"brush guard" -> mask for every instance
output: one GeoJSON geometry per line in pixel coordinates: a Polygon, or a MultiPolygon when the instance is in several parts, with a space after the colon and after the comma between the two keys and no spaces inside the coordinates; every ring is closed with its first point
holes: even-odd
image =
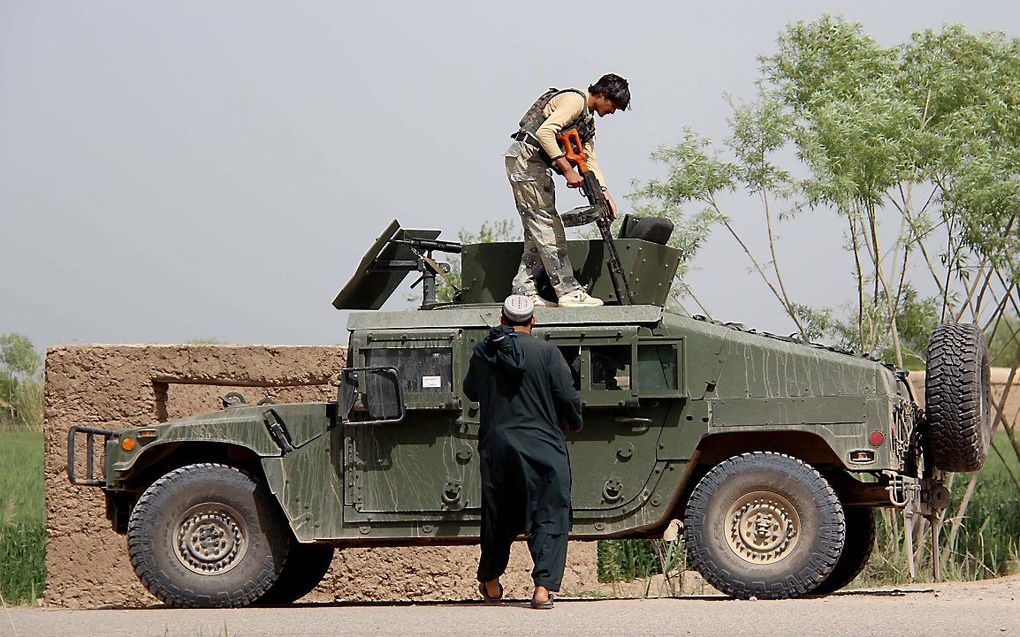
{"type": "MultiPolygon", "coordinates": [[[[77,486],[106,487],[106,482],[102,475],[96,477],[96,461],[97,455],[95,446],[98,438],[102,439],[100,450],[104,455],[107,442],[112,438],[117,440],[120,433],[112,430],[80,425],[74,425],[69,429],[67,441],[67,473],[70,483],[77,486]],[[76,469],[76,443],[80,436],[84,436],[85,464],[84,476],[79,479],[76,469]]],[[[101,473],[104,467],[100,467],[101,473]]]]}

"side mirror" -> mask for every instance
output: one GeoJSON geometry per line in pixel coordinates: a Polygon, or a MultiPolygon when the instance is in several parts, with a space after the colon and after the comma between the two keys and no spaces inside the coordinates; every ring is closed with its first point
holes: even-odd
{"type": "Polygon", "coordinates": [[[405,414],[402,385],[398,370],[394,367],[360,367],[343,369],[341,376],[341,386],[340,415],[343,422],[355,424],[379,424],[400,422],[405,414]]]}

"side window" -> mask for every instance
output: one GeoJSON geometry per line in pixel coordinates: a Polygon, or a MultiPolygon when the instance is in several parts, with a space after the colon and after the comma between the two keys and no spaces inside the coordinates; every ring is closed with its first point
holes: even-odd
{"type": "Polygon", "coordinates": [[[672,397],[682,395],[684,388],[682,377],[682,342],[643,342],[639,341],[637,347],[637,382],[642,396],[655,397],[672,397]]]}
{"type": "Polygon", "coordinates": [[[563,346],[557,347],[563,356],[571,370],[574,389],[581,390],[582,361],[579,346],[574,345],[572,346],[563,346]]]}
{"type": "Polygon", "coordinates": [[[638,396],[632,375],[636,357],[637,326],[606,326],[602,325],[582,326],[542,325],[534,332],[535,336],[556,346],[564,357],[572,373],[574,387],[579,391],[583,407],[617,407],[637,404],[638,396]]]}
{"type": "Polygon", "coordinates": [[[359,342],[358,353],[365,367],[393,367],[398,370],[406,407],[421,409],[454,409],[459,408],[455,384],[458,372],[455,368],[454,345],[460,337],[458,333],[424,333],[410,334],[380,331],[368,335],[359,342]]]}
{"type": "Polygon", "coordinates": [[[608,345],[589,347],[591,372],[591,391],[629,391],[631,387],[631,377],[632,353],[630,345],[608,345]]]}
{"type": "Polygon", "coordinates": [[[452,347],[414,347],[404,348],[387,347],[385,348],[365,349],[366,366],[374,367],[391,366],[398,369],[405,393],[447,393],[452,391],[452,347]]]}

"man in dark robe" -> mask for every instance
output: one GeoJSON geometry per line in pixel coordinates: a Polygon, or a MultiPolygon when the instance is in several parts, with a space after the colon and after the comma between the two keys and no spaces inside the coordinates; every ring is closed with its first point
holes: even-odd
{"type": "Polygon", "coordinates": [[[468,398],[480,404],[479,448],[482,483],[481,556],[478,570],[479,592],[488,602],[502,599],[503,591],[499,579],[507,567],[512,542],[521,534],[526,534],[534,565],[532,575],[535,586],[531,604],[536,608],[552,608],[551,593],[559,590],[565,566],[568,534],[571,528],[570,469],[564,431],[580,431],[583,425],[579,395],[573,385],[571,370],[558,348],[530,335],[535,322],[533,302],[525,295],[512,295],[503,304],[500,326],[492,328],[488,337],[475,347],[463,388],[468,398]]]}

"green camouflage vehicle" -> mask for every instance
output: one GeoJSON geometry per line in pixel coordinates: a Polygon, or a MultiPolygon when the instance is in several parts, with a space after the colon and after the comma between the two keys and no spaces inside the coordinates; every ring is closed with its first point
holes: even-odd
{"type": "MultiPolygon", "coordinates": [[[[862,355],[664,310],[679,256],[659,232],[644,233],[632,222],[615,242],[634,304],[619,305],[608,280],[603,241],[572,241],[568,247],[579,281],[608,305],[593,309],[539,308],[535,336],[557,345],[572,366],[584,408],[585,430],[568,438],[572,469],[573,539],[656,538],[680,520],[690,561],[716,589],[737,598],[782,598],[833,592],[851,582],[869,560],[875,534],[873,508],[894,507],[931,517],[948,504],[943,472],[977,470],[990,446],[988,357],[980,332],[973,326],[946,324],[934,332],[928,355],[925,413],[917,406],[904,372],[862,355]]],[[[348,360],[335,403],[246,405],[227,396],[224,410],[115,432],[76,425],[69,434],[68,473],[73,483],[102,487],[112,528],[125,535],[132,565],[148,590],[170,606],[234,606],[292,602],[310,591],[326,572],[336,547],[477,543],[479,528],[478,406],[464,397],[462,383],[473,348],[497,321],[522,251],[521,243],[463,245],[438,241],[438,231],[404,230],[394,221],[377,240],[333,305],[351,312],[348,360]],[[436,277],[448,272],[432,252],[462,252],[463,287],[449,305],[436,302],[436,277]],[[424,291],[421,309],[376,312],[410,271],[420,272],[424,291]]]]}

